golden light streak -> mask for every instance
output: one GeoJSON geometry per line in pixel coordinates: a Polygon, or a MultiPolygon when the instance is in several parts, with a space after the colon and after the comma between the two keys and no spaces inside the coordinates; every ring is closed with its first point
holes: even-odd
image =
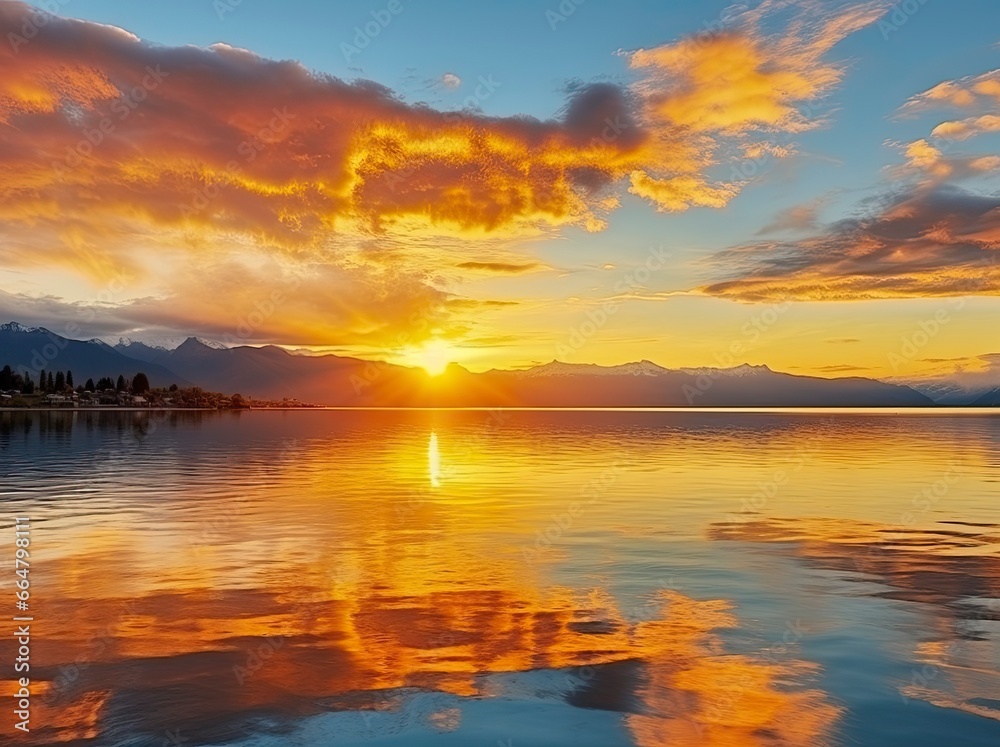
{"type": "Polygon", "coordinates": [[[436,432],[432,431],[430,435],[428,446],[428,470],[431,486],[435,488],[439,488],[441,484],[440,480],[441,472],[441,461],[438,443],[438,438],[436,432]]]}

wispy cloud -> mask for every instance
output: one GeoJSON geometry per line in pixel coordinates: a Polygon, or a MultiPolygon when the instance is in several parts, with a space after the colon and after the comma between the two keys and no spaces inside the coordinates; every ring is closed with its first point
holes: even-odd
{"type": "Polygon", "coordinates": [[[636,87],[644,99],[646,118],[660,139],[680,143],[685,149],[671,149],[668,169],[677,173],[663,177],[638,168],[631,175],[631,192],[654,202],[661,210],[676,211],[691,205],[719,207],[729,202],[744,186],[741,181],[713,182],[705,177],[705,169],[735,149],[744,157],[758,158],[765,154],[779,158],[795,153],[792,144],[773,141],[821,126],[823,120],[803,114],[802,106],[825,95],[842,79],[844,68],[825,59],[830,49],[847,36],[875,22],[891,5],[886,2],[846,3],[809,0],[792,4],[786,0],[767,0],[749,11],[730,14],[731,28],[706,39],[699,36],[676,43],[636,51],[630,55],[630,65],[645,76],[636,87]],[[793,19],[782,32],[770,33],[763,29],[773,13],[785,11],[794,7],[793,19]]]}
{"type": "Polygon", "coordinates": [[[799,232],[817,229],[819,225],[818,219],[820,210],[824,204],[824,200],[815,200],[808,203],[793,206],[779,212],[773,220],[758,231],[758,235],[763,235],[784,232],[799,232]]]}
{"type": "Polygon", "coordinates": [[[1000,157],[990,153],[964,154],[955,152],[954,144],[984,134],[1000,132],[1000,69],[981,74],[943,82],[910,98],[899,110],[900,117],[909,117],[933,110],[948,109],[962,114],[961,118],[945,120],[933,127],[928,137],[900,145],[906,157],[905,170],[922,174],[929,180],[938,182],[979,176],[993,172],[1000,172],[1000,157]]]}
{"type": "Polygon", "coordinates": [[[495,262],[469,261],[458,264],[457,267],[468,270],[505,274],[518,274],[532,271],[541,267],[540,263],[515,263],[495,262]]]}
{"type": "Polygon", "coordinates": [[[983,73],[941,83],[913,96],[905,102],[901,109],[903,115],[913,114],[931,109],[939,109],[943,107],[966,109],[989,104],[1000,104],[1000,69],[983,73]]]}
{"type": "Polygon", "coordinates": [[[712,263],[721,271],[732,273],[730,279],[699,288],[700,293],[749,301],[797,299],[808,300],[839,300],[1000,294],[1000,197],[979,195],[951,186],[943,186],[930,191],[919,188],[899,194],[869,217],[839,221],[817,235],[791,242],[764,242],[736,247],[715,256],[712,263]]]}
{"type": "Polygon", "coordinates": [[[867,371],[872,370],[870,367],[857,366],[848,364],[836,364],[834,365],[829,365],[816,368],[815,370],[825,373],[843,373],[867,371]]]}

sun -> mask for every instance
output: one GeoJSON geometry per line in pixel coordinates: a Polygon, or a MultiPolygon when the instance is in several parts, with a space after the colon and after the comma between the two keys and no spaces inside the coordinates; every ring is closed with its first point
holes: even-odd
{"type": "Polygon", "coordinates": [[[438,340],[432,340],[416,350],[413,357],[416,363],[421,367],[431,376],[439,376],[445,372],[451,360],[452,349],[444,341],[438,340]]]}

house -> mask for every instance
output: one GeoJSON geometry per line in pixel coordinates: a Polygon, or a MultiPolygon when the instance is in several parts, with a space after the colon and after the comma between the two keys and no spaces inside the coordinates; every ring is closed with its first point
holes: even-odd
{"type": "Polygon", "coordinates": [[[47,403],[53,406],[66,406],[75,407],[79,406],[79,402],[74,398],[59,394],[48,394],[45,398],[47,403]]]}

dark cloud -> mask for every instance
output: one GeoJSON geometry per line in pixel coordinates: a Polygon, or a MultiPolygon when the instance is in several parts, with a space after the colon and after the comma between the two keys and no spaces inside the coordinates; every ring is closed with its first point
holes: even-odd
{"type": "Polygon", "coordinates": [[[541,265],[537,263],[516,263],[494,262],[469,261],[458,264],[457,267],[462,269],[491,272],[505,274],[517,274],[531,271],[540,267],[541,265]]]}
{"type": "Polygon", "coordinates": [[[809,300],[848,300],[882,298],[1000,294],[1000,196],[977,194],[948,185],[928,190],[916,189],[894,196],[869,217],[839,221],[817,235],[791,242],[767,242],[738,246],[714,256],[713,265],[730,273],[730,278],[699,289],[706,294],[750,301],[795,298],[809,300]]]}
{"type": "Polygon", "coordinates": [[[837,365],[829,365],[816,368],[815,370],[826,373],[841,373],[867,371],[873,370],[869,367],[856,366],[847,364],[839,364],[837,365]]]}
{"type": "Polygon", "coordinates": [[[461,298],[452,298],[446,302],[448,307],[454,309],[477,309],[500,308],[520,305],[519,301],[499,300],[485,300],[461,298]]]}

